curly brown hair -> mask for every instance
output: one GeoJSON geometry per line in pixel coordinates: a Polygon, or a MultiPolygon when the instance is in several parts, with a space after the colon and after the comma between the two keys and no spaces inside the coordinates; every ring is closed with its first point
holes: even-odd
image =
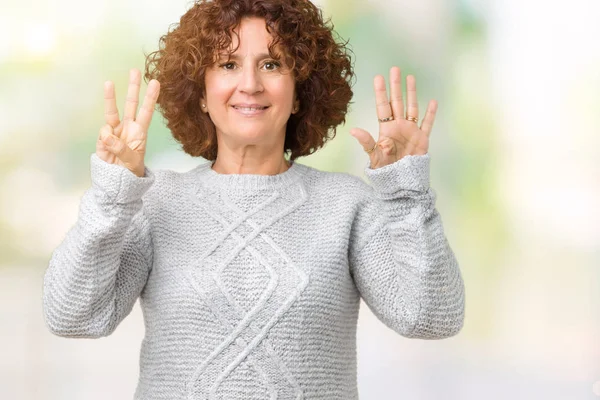
{"type": "Polygon", "coordinates": [[[162,84],[158,101],[159,110],[166,120],[174,138],[181,143],[184,151],[192,156],[199,156],[211,161],[216,159],[217,153],[216,129],[209,116],[201,111],[199,106],[200,100],[205,94],[205,70],[216,62],[218,53],[231,47],[233,30],[244,17],[259,17],[265,19],[267,31],[274,37],[268,51],[273,59],[279,59],[282,52],[294,75],[300,110],[291,116],[287,123],[284,152],[289,153],[291,160],[314,153],[329,140],[335,138],[336,127],[344,121],[353,94],[351,88],[354,75],[347,42],[336,42],[332,22],[328,20],[324,21],[321,10],[308,0],[196,0],[194,4],[181,18],[179,24],[159,39],[159,50],[146,55],[145,82],[156,79],[162,84]]]}

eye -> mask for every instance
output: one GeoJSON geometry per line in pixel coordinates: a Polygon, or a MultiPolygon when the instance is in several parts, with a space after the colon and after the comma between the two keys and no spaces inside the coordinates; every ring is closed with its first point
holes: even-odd
{"type": "Polygon", "coordinates": [[[268,70],[274,70],[280,67],[280,63],[279,63],[275,61],[267,61],[266,63],[265,61],[264,67],[268,70]]]}
{"type": "Polygon", "coordinates": [[[235,65],[233,62],[229,62],[221,64],[220,63],[219,67],[224,69],[227,70],[232,70],[235,65]]]}

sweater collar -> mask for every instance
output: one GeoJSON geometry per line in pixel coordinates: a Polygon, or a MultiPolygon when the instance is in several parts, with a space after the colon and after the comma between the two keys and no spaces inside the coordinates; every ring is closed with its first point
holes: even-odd
{"type": "Polygon", "coordinates": [[[211,168],[213,162],[204,163],[198,166],[194,170],[194,176],[204,184],[210,187],[217,187],[222,189],[250,191],[259,190],[277,190],[288,186],[299,180],[307,171],[307,167],[294,161],[286,171],[273,175],[245,174],[222,174],[217,172],[211,168]]]}

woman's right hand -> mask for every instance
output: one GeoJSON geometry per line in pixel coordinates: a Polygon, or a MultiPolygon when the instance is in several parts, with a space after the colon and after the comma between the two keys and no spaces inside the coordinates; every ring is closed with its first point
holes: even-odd
{"type": "Polygon", "coordinates": [[[154,110],[160,91],[160,83],[154,79],[149,82],[143,104],[136,117],[141,79],[141,72],[133,68],[130,72],[130,78],[123,119],[120,120],[116,102],[114,84],[111,80],[104,83],[105,117],[106,124],[100,130],[99,138],[96,145],[96,153],[99,158],[108,163],[120,165],[128,169],[139,177],[143,177],[145,170],[144,158],[146,149],[147,134],[154,110]]]}

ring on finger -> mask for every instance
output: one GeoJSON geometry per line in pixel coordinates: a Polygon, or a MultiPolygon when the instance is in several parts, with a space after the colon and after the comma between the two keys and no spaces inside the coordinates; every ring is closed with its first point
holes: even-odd
{"type": "Polygon", "coordinates": [[[418,122],[418,118],[416,117],[411,117],[407,115],[406,117],[406,121],[407,120],[417,123],[415,122],[418,122]]]}
{"type": "Polygon", "coordinates": [[[393,114],[392,116],[384,118],[378,118],[379,122],[385,122],[394,120],[393,114]]]}
{"type": "Polygon", "coordinates": [[[374,151],[377,146],[377,142],[375,142],[374,146],[370,149],[369,150],[365,150],[366,152],[370,154],[370,153],[374,151]]]}

